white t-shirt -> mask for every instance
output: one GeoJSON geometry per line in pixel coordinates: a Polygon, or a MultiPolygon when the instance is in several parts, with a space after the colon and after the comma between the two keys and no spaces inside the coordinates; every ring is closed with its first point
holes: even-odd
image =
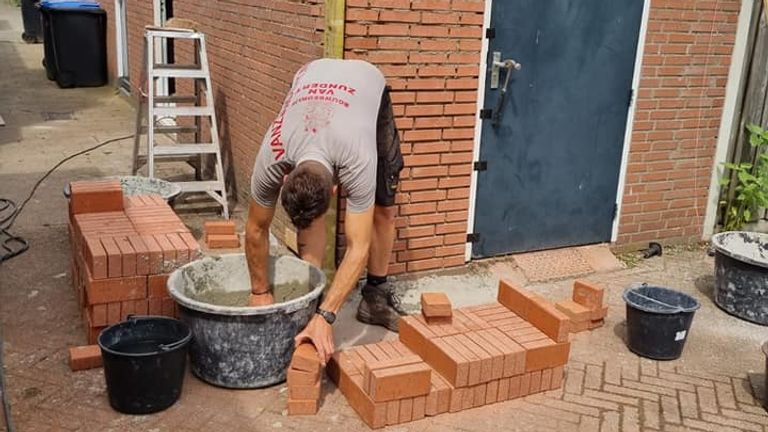
{"type": "Polygon", "coordinates": [[[274,207],[286,172],[302,162],[310,160],[319,162],[338,177],[338,181],[347,193],[347,209],[352,212],[363,212],[374,204],[376,180],[377,152],[376,130],[379,107],[385,86],[385,77],[376,67],[364,61],[351,60],[322,59],[308,63],[297,72],[280,113],[267,132],[257,157],[251,181],[251,193],[257,203],[266,207],[274,207]]]}

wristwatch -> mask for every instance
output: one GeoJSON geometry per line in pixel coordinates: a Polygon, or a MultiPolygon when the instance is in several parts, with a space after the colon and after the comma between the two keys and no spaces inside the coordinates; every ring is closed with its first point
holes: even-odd
{"type": "Polygon", "coordinates": [[[319,315],[324,318],[327,323],[332,325],[335,321],[336,319],[336,315],[335,313],[318,308],[316,312],[319,315]]]}

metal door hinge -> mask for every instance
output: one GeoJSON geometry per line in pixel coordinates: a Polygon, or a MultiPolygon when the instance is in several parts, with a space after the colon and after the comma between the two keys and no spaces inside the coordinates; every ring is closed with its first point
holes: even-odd
{"type": "Polygon", "coordinates": [[[494,39],[496,36],[496,32],[495,28],[487,28],[485,33],[485,37],[488,39],[494,39]]]}
{"type": "Polygon", "coordinates": [[[630,89],[629,91],[628,102],[628,106],[630,106],[631,108],[634,98],[634,89],[630,89]]]}
{"type": "Polygon", "coordinates": [[[617,216],[618,212],[618,205],[619,204],[615,203],[613,209],[612,216],[612,220],[615,220],[617,216]]]}
{"type": "Polygon", "coordinates": [[[481,109],[479,113],[479,118],[482,119],[488,119],[492,118],[493,109],[481,109]]]}
{"type": "Polygon", "coordinates": [[[478,233],[471,233],[467,234],[467,240],[465,240],[469,243],[474,243],[479,241],[480,239],[480,234],[478,233]]]}
{"type": "Polygon", "coordinates": [[[476,171],[483,171],[487,170],[487,161],[477,161],[473,163],[473,169],[476,171]]]}

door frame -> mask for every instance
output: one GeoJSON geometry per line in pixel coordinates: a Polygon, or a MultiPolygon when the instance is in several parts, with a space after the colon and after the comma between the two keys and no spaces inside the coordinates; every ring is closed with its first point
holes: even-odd
{"type": "Polygon", "coordinates": [[[128,43],[128,32],[126,4],[127,0],[114,0],[115,19],[116,57],[116,76],[118,88],[125,92],[130,93],[130,85],[128,43]]]}
{"type": "MultiPolygon", "coordinates": [[[[621,214],[621,208],[630,146],[636,106],[636,97],[640,82],[642,67],[642,62],[649,18],[650,4],[652,0],[644,0],[643,9],[636,53],[632,84],[633,96],[628,111],[619,176],[616,201],[617,213],[613,222],[611,242],[615,242],[618,235],[619,222],[621,214]]],[[[485,6],[481,49],[477,103],[477,111],[484,108],[487,72],[487,62],[489,46],[489,39],[484,36],[491,23],[493,0],[485,0],[485,6]]],[[[467,234],[473,233],[475,226],[475,214],[477,210],[477,187],[478,171],[472,170],[471,175],[467,230],[467,234]]],[[[479,160],[483,122],[478,115],[476,120],[472,163],[479,160]]],[[[472,261],[472,243],[468,241],[465,245],[465,262],[472,261]]]]}

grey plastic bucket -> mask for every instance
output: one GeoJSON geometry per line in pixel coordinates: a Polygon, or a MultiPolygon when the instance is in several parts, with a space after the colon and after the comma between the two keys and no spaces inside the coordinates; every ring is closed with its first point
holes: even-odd
{"type": "Polygon", "coordinates": [[[768,235],[754,232],[723,232],[712,237],[712,244],[715,249],[715,281],[714,298],[715,302],[720,308],[728,313],[745,320],[763,325],[768,325],[768,235]]]}
{"type": "Polygon", "coordinates": [[[666,288],[643,284],[627,288],[622,296],[626,304],[627,336],[627,347],[633,352],[641,356],[659,360],[671,360],[679,358],[683,350],[695,312],[700,306],[698,300],[684,293],[666,288]]]}
{"type": "Polygon", "coordinates": [[[216,257],[206,257],[183,266],[172,273],[168,281],[169,292],[179,305],[179,318],[192,329],[193,339],[190,348],[190,369],[196,376],[209,383],[228,388],[257,388],[276,384],[285,380],[286,369],[293,353],[295,335],[304,328],[314,313],[326,282],[325,276],[321,270],[292,256],[270,257],[270,283],[275,285],[286,284],[307,284],[308,293],[292,300],[267,306],[257,307],[219,306],[194,299],[207,292],[240,292],[251,289],[245,254],[228,254],[216,257]]]}

